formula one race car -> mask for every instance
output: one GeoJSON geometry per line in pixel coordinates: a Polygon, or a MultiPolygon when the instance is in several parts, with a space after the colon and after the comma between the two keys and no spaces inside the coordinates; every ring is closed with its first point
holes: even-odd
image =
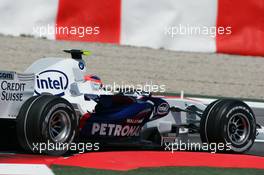
{"type": "Polygon", "coordinates": [[[55,150],[47,149],[42,152],[51,155],[61,155],[68,151],[64,144],[68,145],[76,141],[87,141],[98,142],[104,144],[125,144],[130,145],[138,143],[158,143],[160,146],[164,138],[168,138],[174,134],[175,138],[179,137],[184,129],[189,133],[199,133],[203,143],[223,143],[229,146],[229,150],[241,153],[249,150],[253,144],[256,137],[257,126],[253,111],[248,105],[241,101],[234,99],[220,99],[206,106],[199,102],[181,98],[172,100],[163,98],[149,94],[132,94],[122,93],[114,94],[104,89],[100,78],[94,75],[86,75],[86,65],[81,55],[89,55],[90,51],[74,50],[64,50],[72,55],[72,59],[56,58],[44,58],[39,60],[34,63],[22,74],[9,71],[0,71],[0,122],[4,122],[7,120],[12,120],[16,122],[17,137],[21,146],[26,150],[37,154],[40,151],[35,147],[40,143],[44,143],[56,145],[55,150]]]}

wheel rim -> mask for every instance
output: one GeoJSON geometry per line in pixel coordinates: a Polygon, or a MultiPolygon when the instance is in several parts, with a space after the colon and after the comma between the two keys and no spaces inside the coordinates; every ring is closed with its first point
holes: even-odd
{"type": "Polygon", "coordinates": [[[250,123],[247,117],[243,114],[241,113],[239,113],[234,115],[229,119],[228,124],[227,131],[229,139],[233,142],[231,143],[233,143],[237,145],[241,145],[245,143],[248,139],[250,131],[250,123]]]}
{"type": "Polygon", "coordinates": [[[66,112],[62,110],[59,110],[52,114],[51,118],[50,116],[49,126],[49,130],[50,138],[55,142],[65,142],[68,138],[70,134],[71,130],[71,126],[70,117],[66,112]]]}

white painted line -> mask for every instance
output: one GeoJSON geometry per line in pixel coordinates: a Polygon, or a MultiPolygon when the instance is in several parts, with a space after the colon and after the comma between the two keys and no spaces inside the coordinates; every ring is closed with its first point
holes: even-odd
{"type": "Polygon", "coordinates": [[[0,155],[15,155],[17,153],[7,152],[0,152],[0,155]]]}
{"type": "Polygon", "coordinates": [[[256,139],[255,142],[260,143],[264,143],[264,140],[256,139]]]}
{"type": "MultiPolygon", "coordinates": [[[[245,101],[245,103],[247,103],[250,107],[255,108],[264,108],[264,103],[262,102],[257,102],[245,101]]],[[[207,105],[208,104],[218,99],[203,98],[197,98],[187,97],[187,98],[200,101],[205,104],[207,105]]]]}
{"type": "Polygon", "coordinates": [[[38,164],[0,164],[0,175],[54,175],[52,171],[46,165],[38,164]]]}

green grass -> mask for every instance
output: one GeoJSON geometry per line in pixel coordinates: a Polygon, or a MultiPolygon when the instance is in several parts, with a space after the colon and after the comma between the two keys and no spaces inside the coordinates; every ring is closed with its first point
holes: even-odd
{"type": "Polygon", "coordinates": [[[264,170],[250,169],[246,169],[224,168],[218,168],[198,167],[171,167],[149,168],[142,168],[134,170],[126,171],[115,171],[105,170],[89,169],[76,167],[62,166],[52,166],[52,169],[55,174],[56,175],[110,175],[262,175],[264,174],[264,170]]]}

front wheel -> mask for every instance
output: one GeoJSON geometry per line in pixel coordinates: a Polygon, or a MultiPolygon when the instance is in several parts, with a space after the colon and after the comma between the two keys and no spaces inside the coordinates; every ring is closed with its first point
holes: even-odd
{"type": "Polygon", "coordinates": [[[250,149],[254,142],[256,135],[256,122],[254,114],[250,107],[248,105],[241,101],[233,99],[220,99],[210,104],[205,110],[202,116],[200,123],[200,133],[201,139],[203,143],[221,145],[221,150],[217,148],[218,151],[231,151],[235,152],[240,153],[244,152],[250,149]]]}
{"type": "Polygon", "coordinates": [[[17,119],[17,134],[20,145],[26,150],[35,153],[42,153],[50,155],[61,155],[67,152],[76,134],[78,122],[75,112],[71,104],[66,100],[57,96],[47,95],[40,96],[32,97],[25,102],[22,106],[17,119]]]}

